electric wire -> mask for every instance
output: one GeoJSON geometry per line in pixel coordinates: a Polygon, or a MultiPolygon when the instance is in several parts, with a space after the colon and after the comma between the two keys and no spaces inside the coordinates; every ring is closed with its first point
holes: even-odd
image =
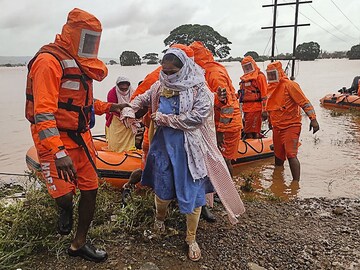
{"type": "Polygon", "coordinates": [[[330,0],[334,5],[344,16],[360,33],[360,30],[345,14],[337,5],[333,0],[330,0]]]}
{"type": "Polygon", "coordinates": [[[270,35],[270,37],[264,50],[263,55],[265,55],[267,49],[270,42],[272,38],[272,35],[270,35]]]}
{"type": "Polygon", "coordinates": [[[326,18],[314,7],[310,4],[309,6],[321,17],[332,26],[338,31],[344,35],[353,39],[358,39],[354,37],[349,35],[348,34],[343,32],[336,26],[332,23],[326,18]]]}
{"type": "MultiPolygon", "coordinates": [[[[310,21],[314,24],[316,25],[329,34],[342,41],[348,44],[350,43],[341,38],[335,35],[317,23],[313,20],[309,18],[309,17],[305,15],[300,11],[299,12],[300,16],[301,15],[310,21]]],[[[284,3],[288,3],[287,2],[283,0],[282,2],[284,3]]],[[[291,8],[295,9],[292,5],[291,8]]]]}

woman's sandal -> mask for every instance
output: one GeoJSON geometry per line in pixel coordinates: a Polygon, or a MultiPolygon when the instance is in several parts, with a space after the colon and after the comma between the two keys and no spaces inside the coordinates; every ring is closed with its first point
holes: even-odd
{"type": "Polygon", "coordinates": [[[164,223],[165,222],[157,219],[155,219],[154,226],[154,233],[159,234],[164,234],[166,230],[166,228],[164,223]]]}
{"type": "Polygon", "coordinates": [[[201,257],[201,251],[196,241],[194,241],[190,243],[189,246],[188,256],[190,260],[196,262],[194,261],[199,261],[201,257]]]}

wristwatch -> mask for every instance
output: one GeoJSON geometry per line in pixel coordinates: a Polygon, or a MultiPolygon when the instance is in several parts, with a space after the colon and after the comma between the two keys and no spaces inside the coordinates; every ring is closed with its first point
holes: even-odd
{"type": "Polygon", "coordinates": [[[56,159],[59,159],[67,156],[67,154],[65,150],[62,150],[58,152],[55,154],[56,159]]]}

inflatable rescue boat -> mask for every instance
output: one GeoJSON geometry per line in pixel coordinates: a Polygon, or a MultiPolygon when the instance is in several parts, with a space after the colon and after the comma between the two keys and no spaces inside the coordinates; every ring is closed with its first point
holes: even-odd
{"type": "MultiPolygon", "coordinates": [[[[104,136],[93,136],[94,144],[97,151],[96,165],[100,176],[100,183],[105,181],[113,186],[118,187],[122,187],[128,180],[132,171],[141,168],[142,152],[141,150],[129,151],[118,153],[107,150],[107,143],[103,137],[104,136]]],[[[236,157],[232,162],[235,166],[243,164],[244,163],[266,158],[273,156],[273,144],[271,138],[263,138],[259,139],[249,139],[244,141],[240,141],[238,149],[238,153],[236,157]]],[[[28,168],[39,176],[41,176],[41,169],[35,147],[33,146],[26,152],[26,161],[28,168]]]]}
{"type": "Polygon", "coordinates": [[[354,95],[338,93],[336,94],[329,94],[319,100],[322,106],[327,107],[342,108],[347,109],[351,108],[355,109],[360,110],[360,98],[358,95],[354,95]]]}

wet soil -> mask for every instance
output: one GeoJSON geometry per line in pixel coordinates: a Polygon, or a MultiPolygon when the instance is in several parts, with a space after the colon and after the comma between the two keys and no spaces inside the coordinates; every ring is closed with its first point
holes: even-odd
{"type": "Polygon", "coordinates": [[[129,235],[123,234],[113,235],[99,244],[104,244],[109,256],[106,262],[97,264],[80,259],[67,256],[65,250],[56,256],[52,253],[39,254],[33,258],[29,269],[153,269],[270,269],[360,269],[360,200],[348,199],[305,199],[286,202],[250,201],[245,202],[247,211],[241,218],[239,224],[233,226],[229,224],[223,209],[219,204],[213,210],[217,220],[214,224],[201,220],[199,226],[197,240],[202,250],[202,259],[198,262],[191,262],[187,257],[187,248],[184,242],[184,228],[172,228],[173,235],[157,239],[150,239],[141,232],[129,235]]]}

